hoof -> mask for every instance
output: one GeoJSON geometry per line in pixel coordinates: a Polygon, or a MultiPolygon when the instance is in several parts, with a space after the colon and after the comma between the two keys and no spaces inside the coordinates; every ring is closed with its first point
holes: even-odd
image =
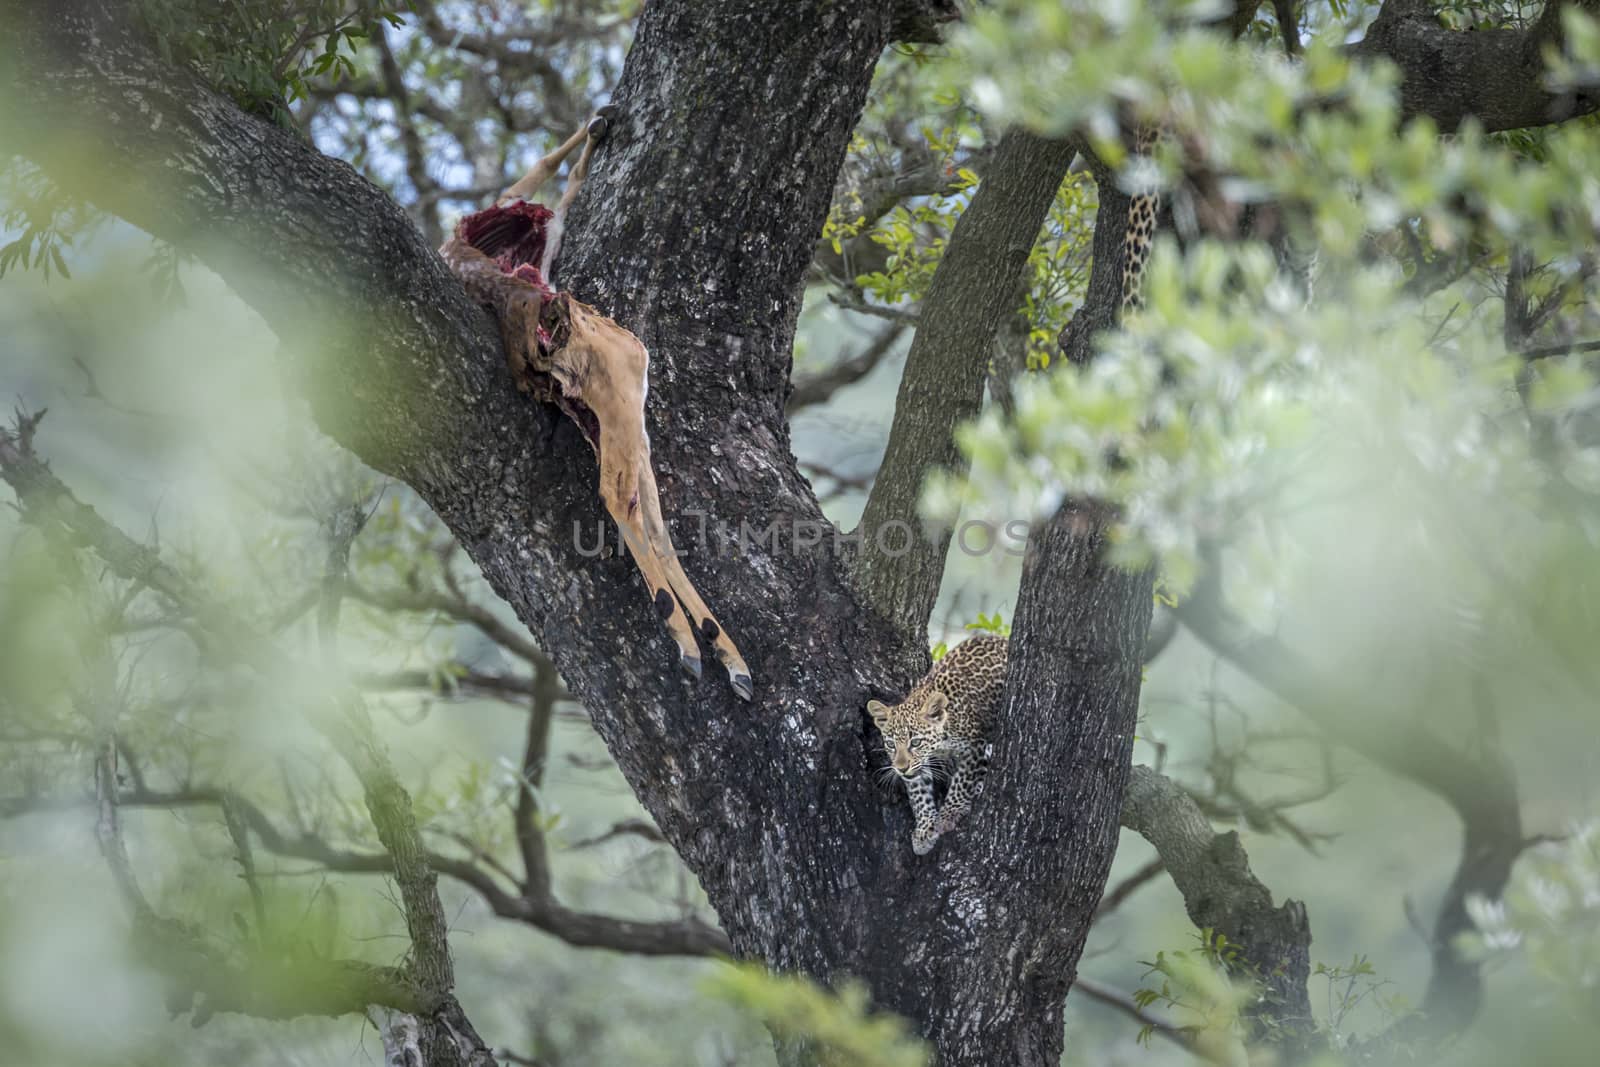
{"type": "Polygon", "coordinates": [[[594,118],[590,120],[587,129],[588,136],[592,139],[597,140],[603,139],[609,131],[610,122],[617,112],[615,105],[607,105],[598,109],[594,118]]]}
{"type": "Polygon", "coordinates": [[[730,684],[736,694],[745,701],[751,701],[753,697],[753,681],[750,675],[740,672],[730,671],[730,684]]]}
{"type": "Polygon", "coordinates": [[[702,662],[699,657],[683,653],[680,657],[680,668],[688,675],[698,682],[702,676],[702,662]]]}

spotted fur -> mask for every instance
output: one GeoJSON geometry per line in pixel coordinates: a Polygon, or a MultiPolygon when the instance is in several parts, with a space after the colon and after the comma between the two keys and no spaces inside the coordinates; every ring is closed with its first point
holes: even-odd
{"type": "Polygon", "coordinates": [[[970,638],[944,656],[898,705],[890,706],[874,700],[867,706],[881,734],[892,768],[906,786],[915,818],[912,843],[915,854],[927,854],[941,834],[954,828],[968,810],[987,772],[989,736],[1003,690],[1008,646],[1005,638],[985,635],[970,638]],[[942,807],[935,805],[934,779],[948,778],[948,786],[942,807]]]}
{"type": "MultiPolygon", "coordinates": [[[[1139,194],[1131,198],[1123,249],[1121,310],[1124,315],[1143,308],[1142,281],[1155,236],[1159,206],[1159,195],[1152,192],[1139,194]]],[[[1134,154],[1140,156],[1150,156],[1157,136],[1154,129],[1146,127],[1140,130],[1135,139],[1134,154]]]]}

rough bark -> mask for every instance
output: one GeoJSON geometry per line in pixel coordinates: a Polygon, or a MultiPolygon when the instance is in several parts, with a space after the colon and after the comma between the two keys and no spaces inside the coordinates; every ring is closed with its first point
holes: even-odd
{"type": "Polygon", "coordinates": [[[1354,56],[1387,58],[1401,70],[1401,104],[1403,117],[1430,116],[1444,132],[1454,130],[1470,116],[1489,132],[1555,123],[1588,114],[1600,107],[1600,96],[1591,91],[1553,91],[1547,83],[1546,49],[1561,42],[1560,11],[1568,3],[1593,13],[1599,6],[1595,0],[1550,0],[1536,21],[1525,30],[1505,29],[1458,31],[1441,26],[1430,0],[1388,0],[1362,40],[1350,48],[1354,56]]]}
{"type": "Polygon", "coordinates": [[[1105,516],[1092,506],[1070,503],[1031,538],[1016,612],[1001,736],[996,739],[993,771],[981,809],[982,831],[957,834],[952,851],[960,859],[978,861],[962,869],[948,909],[956,915],[969,915],[1007,942],[1004,952],[974,951],[962,968],[978,980],[961,983],[962,1017],[970,1019],[952,1063],[1059,1063],[1062,1047],[1061,1027],[1017,1026],[1018,1019],[1058,1017],[1110,870],[1130,765],[1144,655],[1153,604],[1151,572],[1126,572],[1106,564],[1105,516]],[[1006,1035],[1005,1045],[990,1041],[990,1033],[1006,1035]]]}
{"type": "Polygon", "coordinates": [[[979,414],[993,344],[1001,323],[1016,309],[1018,279],[1075,153],[1071,145],[1013,128],[1002,139],[932,278],[901,381],[886,452],[857,532],[863,537],[859,572],[871,605],[906,634],[923,635],[938,594],[951,539],[950,530],[911,535],[923,529],[916,508],[927,473],[938,468],[964,472],[967,463],[953,439],[956,425],[979,414]]]}
{"type": "Polygon", "coordinates": [[[558,279],[580,297],[616,314],[654,353],[648,415],[661,492],[690,576],[737,637],[756,672],[756,701],[740,705],[721,678],[695,685],[676,676],[673,649],[646,609],[627,560],[584,556],[574,532],[598,524],[593,461],[576,434],[554,434],[560,415],[519,398],[505,373],[498,335],[395,205],[352,172],[162,66],[128,31],[114,3],[9,4],[6,25],[21,27],[26,67],[4,90],[18,105],[3,134],[70,188],[159,236],[196,251],[267,318],[320,425],[372,465],[407,482],[427,500],[554,660],[664,834],[700,879],[738,954],[829,981],[856,975],[935,1043],[945,1064],[1052,1064],[1061,1049],[1061,1002],[1113,850],[1150,598],[1147,578],[1104,570],[1094,526],[1055,525],[1035,543],[1018,622],[1013,691],[996,773],[970,824],[929,858],[913,858],[903,797],[871,782],[866,698],[900,693],[926,665],[925,647],[891,632],[863,602],[789,450],[784,408],[800,284],[877,57],[890,37],[894,4],[653,3],[645,7],[616,101],[621,111],[575,211],[558,279]],[[733,552],[699,536],[695,514],[776,535],[733,552]]]}

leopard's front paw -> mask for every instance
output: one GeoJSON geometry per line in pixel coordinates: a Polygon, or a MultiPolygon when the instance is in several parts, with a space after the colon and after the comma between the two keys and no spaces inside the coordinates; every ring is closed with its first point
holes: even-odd
{"type": "Polygon", "coordinates": [[[933,827],[936,834],[942,834],[955,829],[970,811],[970,798],[958,798],[939,809],[934,821],[933,827]]]}
{"type": "Polygon", "coordinates": [[[933,848],[940,833],[938,827],[920,827],[914,830],[912,837],[912,845],[914,854],[920,856],[928,854],[933,848]]]}

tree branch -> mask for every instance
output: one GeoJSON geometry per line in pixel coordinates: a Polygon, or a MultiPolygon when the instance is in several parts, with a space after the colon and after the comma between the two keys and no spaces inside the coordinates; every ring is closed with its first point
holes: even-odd
{"type": "Polygon", "coordinates": [[[855,287],[851,286],[844,292],[835,291],[828,294],[828,298],[831,303],[845,310],[903,325],[915,326],[920,320],[920,311],[901,307],[881,305],[868,302],[855,287]]]}
{"type": "Polygon", "coordinates": [[[632,835],[653,843],[664,843],[664,839],[657,828],[647,820],[637,819],[626,819],[616,823],[600,834],[572,843],[570,847],[575,850],[593,847],[619,837],[632,835]]]}
{"type": "Polygon", "coordinates": [[[1282,1045],[1292,1061],[1309,1050],[1315,1027],[1308,996],[1310,930],[1304,905],[1288,899],[1280,908],[1273,905],[1271,891],[1254,876],[1236,833],[1217,834],[1184,788],[1145,766],[1133,767],[1122,811],[1122,824],[1151,842],[1184,899],[1186,910],[1195,926],[1220,932],[1239,949],[1253,980],[1260,982],[1264,993],[1245,1010],[1248,1016],[1272,1022],[1261,1034],[1282,1045]]]}
{"type": "Polygon", "coordinates": [[[1528,361],[1533,361],[1573,354],[1600,351],[1600,340],[1585,341],[1526,347],[1515,351],[1515,354],[1528,361]]]}
{"type": "Polygon", "coordinates": [[[1402,71],[1401,107],[1404,118],[1427,115],[1445,132],[1453,131],[1470,115],[1491,132],[1561,122],[1593,112],[1600,104],[1600,96],[1587,92],[1551,91],[1546,82],[1545,48],[1562,44],[1560,13],[1567,2],[1591,12],[1597,9],[1596,0],[1549,0],[1538,19],[1528,29],[1451,30],[1440,25],[1430,0],[1387,0],[1362,40],[1349,48],[1353,56],[1387,58],[1402,71]]]}
{"type": "MultiPolygon", "coordinates": [[[[376,20],[372,34],[372,43],[379,55],[381,76],[394,109],[404,154],[406,171],[419,200],[430,197],[437,192],[437,184],[427,169],[427,157],[413,118],[410,95],[388,39],[388,26],[381,20],[376,20]]],[[[429,210],[422,213],[424,236],[428,243],[436,246],[443,242],[443,232],[437,209],[437,200],[431,200],[429,210]]]]}
{"type": "MultiPolygon", "coordinates": [[[[580,947],[601,947],[650,955],[724,955],[730,950],[725,936],[694,917],[656,924],[586,914],[565,907],[548,894],[520,896],[507,892],[477,865],[425,849],[406,795],[360,708],[341,698],[342,723],[329,731],[361,780],[385,854],[341,851],[313,836],[286,837],[255,806],[217,790],[201,788],[171,794],[133,793],[126,803],[156,806],[230,803],[272,853],[311,860],[337,872],[395,874],[402,891],[413,938],[433,947],[433,989],[448,990],[453,982],[447,956],[442,965],[436,953],[448,951],[444,939],[447,927],[433,887],[435,871],[453,877],[477,891],[497,915],[526,922],[580,947]]],[[[205,599],[152,549],[139,545],[82,503],[32,453],[23,437],[0,431],[0,477],[13,486],[25,517],[48,527],[58,524],[60,534],[91,549],[122,578],[157,575],[158,588],[185,612],[207,620],[216,633],[230,636],[214,649],[222,658],[267,667],[269,676],[290,677],[300,674],[289,658],[205,599]]],[[[23,798],[0,802],[0,814],[39,810],[38,802],[23,798]]]]}
{"type": "MultiPolygon", "coordinates": [[[[727,955],[731,951],[725,935],[695,917],[657,922],[630,920],[575,911],[550,900],[528,900],[501,887],[484,869],[466,861],[429,851],[424,854],[432,869],[473,889],[498,917],[523,922],[579,948],[597,948],[648,956],[692,956],[727,955]]],[[[352,874],[392,874],[392,858],[380,852],[361,852],[336,848],[318,836],[306,834],[291,836],[283,833],[257,805],[213,787],[201,785],[168,790],[138,789],[125,791],[121,797],[122,807],[165,809],[198,806],[220,806],[230,801],[267,851],[275,855],[309,861],[328,871],[352,874]]],[[[70,796],[25,796],[0,798],[0,818],[93,806],[92,798],[70,796]]]]}
{"type": "Polygon", "coordinates": [[[457,691],[520,703],[533,694],[534,684],[533,679],[516,675],[487,673],[453,664],[441,672],[417,669],[382,672],[360,672],[352,680],[361,689],[374,692],[420,690],[447,696],[457,691]]]}
{"type": "Polygon", "coordinates": [[[1312,719],[1330,739],[1358,752],[1390,772],[1435,793],[1455,810],[1463,825],[1462,853],[1456,872],[1441,904],[1432,939],[1433,971],[1420,1014],[1405,1026],[1434,1038],[1459,1030],[1476,1015],[1483,991],[1479,965],[1457,949],[1457,935],[1470,927],[1464,900],[1473,893],[1496,899],[1508,881],[1512,864],[1525,846],[1514,770],[1493,745],[1485,744],[1477,756],[1424,726],[1410,709],[1371,706],[1370,692],[1347,698],[1343,684],[1273,637],[1250,631],[1227,611],[1213,573],[1176,609],[1185,626],[1198,638],[1274,694],[1312,719]]]}
{"type": "Polygon", "coordinates": [[[422,589],[400,590],[372,590],[352,581],[346,581],[344,590],[351,598],[387,612],[437,613],[453,620],[471,625],[509,652],[535,666],[550,665],[549,659],[522,629],[504,621],[489,608],[454,594],[422,589]]]}
{"type": "Polygon", "coordinates": [[[1194,1051],[1194,1043],[1190,1034],[1183,1029],[1150,1013],[1141,1007],[1129,996],[1117,990],[1079,975],[1074,981],[1073,990],[1123,1013],[1164,1038],[1189,1051],[1194,1051]]]}
{"type": "Polygon", "coordinates": [[[517,799],[514,809],[514,831],[524,868],[523,895],[534,900],[550,899],[552,894],[548,855],[543,831],[539,825],[540,792],[549,751],[551,723],[560,688],[554,667],[549,663],[536,668],[534,692],[530,707],[517,799]]]}
{"type": "Polygon", "coordinates": [[[1002,139],[969,207],[958,221],[928,289],[899,389],[886,453],[857,531],[864,536],[859,570],[867,597],[876,610],[906,633],[923,635],[938,593],[951,535],[947,530],[930,537],[912,537],[909,550],[900,553],[901,538],[889,536],[894,524],[921,531],[917,507],[926,473],[935,469],[966,470],[966,463],[954,441],[954,426],[980,412],[991,345],[1003,318],[1012,311],[1017,282],[1074,155],[1072,146],[1013,128],[1002,139]]]}
{"type": "Polygon", "coordinates": [[[904,322],[895,322],[880,330],[865,347],[822,371],[795,381],[787,403],[787,410],[791,416],[804,408],[826,402],[841,388],[856,383],[869,375],[897,345],[906,328],[904,322]]]}
{"type": "Polygon", "coordinates": [[[1096,921],[1117,909],[1141,887],[1158,877],[1165,869],[1165,862],[1159,855],[1154,859],[1147,862],[1105,893],[1096,909],[1095,916],[1096,921]]]}
{"type": "Polygon", "coordinates": [[[1057,340],[1067,363],[1086,365],[1093,355],[1093,340],[1101,333],[1115,328],[1120,320],[1122,292],[1122,264],[1126,254],[1125,242],[1131,198],[1122,190],[1084,143],[1082,157],[1088,162],[1096,180],[1098,199],[1091,255],[1092,269],[1083,301],[1059,335],[1057,340]]]}

